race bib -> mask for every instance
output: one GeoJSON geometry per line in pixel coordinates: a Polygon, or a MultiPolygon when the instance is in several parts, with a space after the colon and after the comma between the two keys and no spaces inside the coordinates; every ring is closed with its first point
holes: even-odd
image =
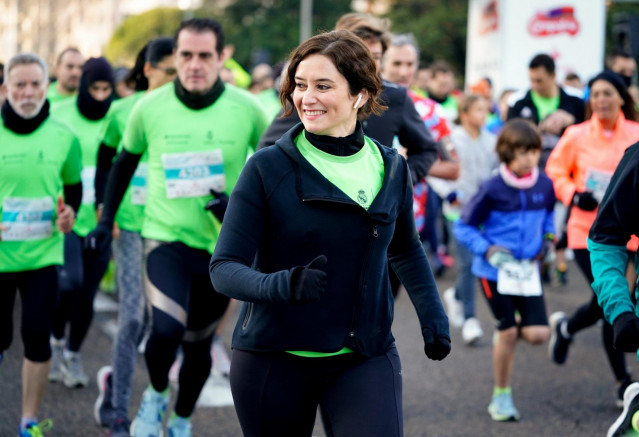
{"type": "Polygon", "coordinates": [[[133,176],[131,183],[131,203],[135,205],[142,205],[146,204],[147,189],[148,167],[148,163],[139,163],[139,164],[133,176]]]}
{"type": "Polygon", "coordinates": [[[593,196],[600,204],[602,200],[612,177],[613,173],[599,170],[589,169],[587,172],[586,177],[585,190],[593,193],[593,196]]]}
{"type": "Polygon", "coordinates": [[[2,241],[15,241],[34,240],[47,238],[52,235],[53,228],[54,206],[52,197],[32,198],[25,198],[9,197],[4,199],[3,205],[1,229],[1,237],[2,241]]]}
{"type": "Polygon", "coordinates": [[[505,295],[522,296],[541,296],[542,290],[539,272],[539,267],[537,261],[523,260],[525,261],[513,261],[503,263],[498,270],[497,287],[498,292],[505,295]]]}
{"type": "Polygon", "coordinates": [[[185,198],[209,195],[211,189],[221,192],[226,188],[222,153],[219,149],[212,151],[162,155],[162,163],[164,168],[166,192],[167,198],[185,198]]]}
{"type": "Polygon", "coordinates": [[[96,167],[84,167],[81,172],[82,190],[82,204],[91,204],[95,203],[95,181],[96,167]]]}

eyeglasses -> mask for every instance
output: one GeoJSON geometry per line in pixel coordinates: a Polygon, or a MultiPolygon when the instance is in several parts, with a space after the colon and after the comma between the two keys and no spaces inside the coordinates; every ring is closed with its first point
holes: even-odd
{"type": "Polygon", "coordinates": [[[155,63],[151,63],[152,67],[161,71],[166,75],[170,76],[178,74],[177,73],[177,69],[174,67],[163,67],[157,66],[159,65],[155,63]]]}

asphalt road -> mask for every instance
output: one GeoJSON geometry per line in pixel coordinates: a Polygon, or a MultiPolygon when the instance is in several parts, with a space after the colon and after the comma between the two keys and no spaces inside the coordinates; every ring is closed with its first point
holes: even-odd
{"type": "MultiPolygon", "coordinates": [[[[486,412],[493,385],[491,359],[492,322],[485,302],[479,294],[477,300],[478,315],[485,332],[484,337],[475,348],[463,345],[459,332],[453,329],[453,351],[443,362],[430,361],[425,357],[417,318],[407,295],[403,294],[397,299],[394,331],[403,367],[405,436],[602,436],[620,412],[615,406],[615,383],[601,345],[601,328],[597,325],[579,333],[574,341],[566,364],[558,367],[548,360],[546,346],[518,345],[512,385],[514,401],[522,415],[518,423],[494,423],[486,412]]],[[[51,417],[54,427],[46,436],[107,436],[107,431],[96,426],[92,414],[97,388],[93,377],[88,388],[71,390],[57,384],[48,384],[40,418],[51,417]]],[[[19,326],[16,321],[14,341],[0,368],[0,437],[15,436],[20,415],[20,371],[22,348],[19,336],[19,326]]],[[[194,436],[237,437],[241,433],[233,407],[199,407],[194,414],[193,425],[194,436]]],[[[108,311],[97,314],[83,350],[85,369],[93,376],[102,365],[110,362],[111,342],[105,328],[116,315],[108,311]]],[[[559,310],[571,312],[590,298],[590,291],[575,265],[570,264],[570,283],[564,287],[552,286],[545,289],[548,313],[559,310]]],[[[135,415],[142,392],[148,383],[143,357],[139,356],[130,415],[135,415]]],[[[454,272],[448,272],[438,282],[441,293],[451,284],[454,272]]],[[[629,369],[638,377],[636,358],[631,353],[627,356],[629,369]]],[[[313,436],[320,437],[326,436],[318,419],[313,436]]],[[[19,321],[19,303],[13,317],[19,321]]],[[[227,345],[230,335],[230,329],[226,335],[227,345]]]]}

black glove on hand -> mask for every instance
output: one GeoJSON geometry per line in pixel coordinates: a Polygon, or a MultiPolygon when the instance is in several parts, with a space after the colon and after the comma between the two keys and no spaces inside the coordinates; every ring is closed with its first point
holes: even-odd
{"type": "Polygon", "coordinates": [[[205,205],[205,209],[211,212],[218,220],[221,224],[223,222],[224,216],[229,202],[229,198],[224,192],[220,192],[210,189],[210,193],[215,197],[205,205]]]}
{"type": "Polygon", "coordinates": [[[432,331],[428,328],[423,328],[424,346],[424,351],[428,358],[432,360],[442,360],[451,352],[451,342],[450,338],[443,336],[439,336],[435,337],[432,331]]]}
{"type": "Polygon", "coordinates": [[[327,276],[324,268],[327,262],[326,256],[320,255],[305,266],[296,268],[293,272],[291,279],[291,303],[300,304],[319,301],[326,287],[327,281],[327,276]]]}
{"type": "Polygon", "coordinates": [[[97,252],[104,253],[109,251],[112,240],[112,231],[114,225],[102,222],[98,222],[97,227],[85,237],[84,243],[85,249],[97,252]]]}
{"type": "Polygon", "coordinates": [[[614,345],[615,349],[625,352],[636,352],[639,348],[639,318],[632,312],[628,311],[619,315],[615,320],[613,325],[614,337],[614,345]]]}
{"type": "Polygon", "coordinates": [[[575,191],[572,204],[585,211],[592,211],[596,209],[599,203],[594,197],[592,192],[587,191],[583,192],[579,192],[575,191]]]}

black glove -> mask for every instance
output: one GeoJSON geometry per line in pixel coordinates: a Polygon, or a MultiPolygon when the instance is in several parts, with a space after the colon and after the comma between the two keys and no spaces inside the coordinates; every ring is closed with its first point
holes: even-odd
{"type": "Polygon", "coordinates": [[[639,349],[639,319],[633,312],[627,311],[619,315],[615,320],[613,324],[614,338],[614,345],[615,349],[625,352],[637,352],[639,349]]]}
{"type": "Polygon", "coordinates": [[[324,268],[327,262],[326,256],[320,255],[305,266],[296,268],[292,273],[290,289],[291,289],[291,303],[300,304],[319,301],[326,287],[327,281],[327,276],[324,268]]]}
{"type": "Polygon", "coordinates": [[[223,222],[224,216],[229,202],[229,198],[224,192],[220,192],[210,189],[210,193],[215,197],[205,205],[205,209],[211,212],[218,220],[221,224],[223,222]]]}
{"type": "Polygon", "coordinates": [[[424,346],[425,355],[432,360],[442,360],[451,352],[451,339],[445,336],[437,336],[436,338],[430,328],[423,328],[424,346]]]}
{"type": "Polygon", "coordinates": [[[112,233],[113,225],[103,222],[98,222],[97,227],[85,237],[84,243],[85,249],[97,252],[104,253],[110,250],[112,239],[112,233]]]}
{"type": "Polygon", "coordinates": [[[594,197],[592,193],[588,191],[580,192],[576,191],[574,194],[572,204],[585,211],[592,211],[596,209],[599,203],[594,197]]]}

